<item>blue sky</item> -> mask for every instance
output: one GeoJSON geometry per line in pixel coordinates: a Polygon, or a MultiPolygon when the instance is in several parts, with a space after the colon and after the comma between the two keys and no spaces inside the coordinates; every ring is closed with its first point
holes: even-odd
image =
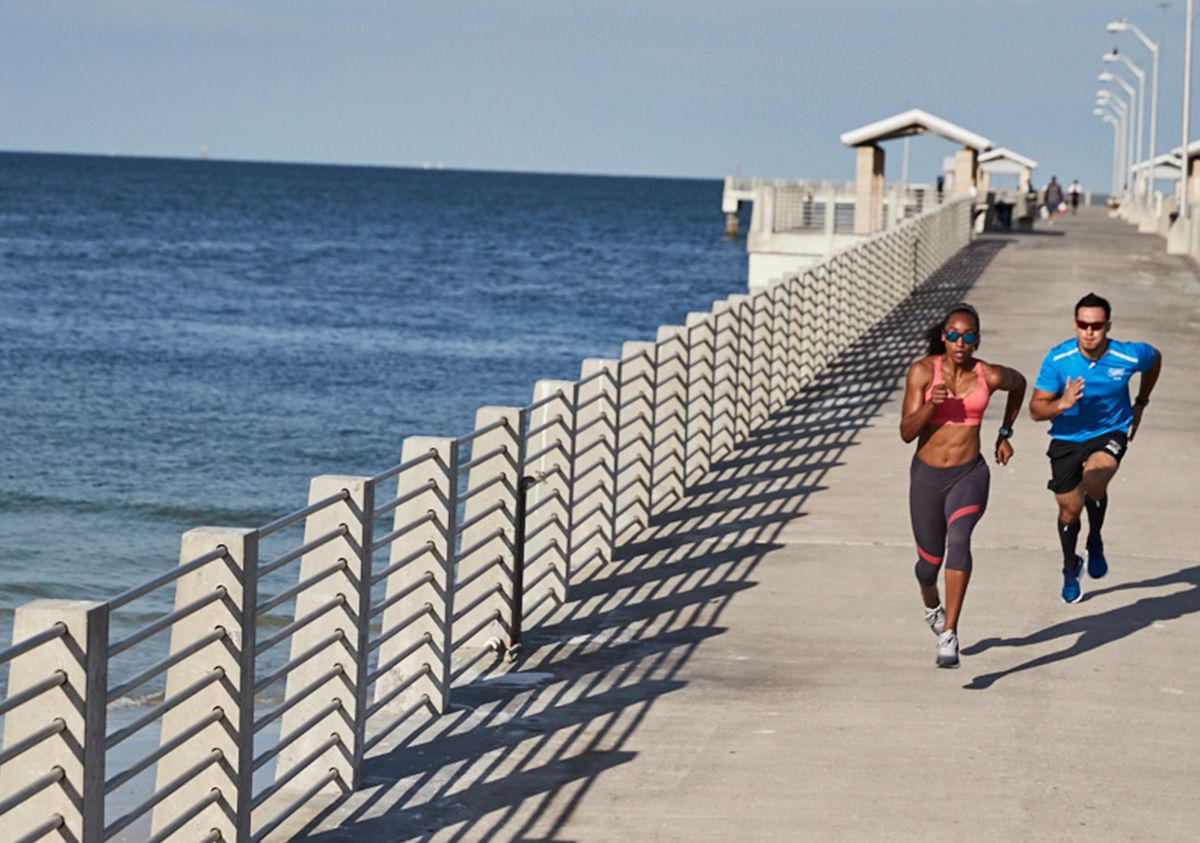
{"type": "MultiPolygon", "coordinates": [[[[909,107],[921,107],[1040,161],[1039,182],[1054,174],[1105,190],[1110,175],[1112,130],[1090,114],[1101,54],[1117,45],[1149,71],[1149,55],[1132,34],[1106,34],[1105,22],[1127,16],[1162,44],[1159,147],[1181,142],[1184,0],[1164,8],[1152,0],[902,0],[606,0],[342,0],[152,0],[5,0],[0,9],[1,149],[190,157],[205,147],[213,158],[417,166],[429,162],[457,168],[713,177],[739,170],[744,175],[848,179],[853,173],[853,154],[838,142],[838,134],[909,107]]],[[[951,145],[923,137],[910,146],[910,179],[931,180],[951,145]]],[[[901,142],[887,144],[889,178],[900,174],[901,142]]]]}

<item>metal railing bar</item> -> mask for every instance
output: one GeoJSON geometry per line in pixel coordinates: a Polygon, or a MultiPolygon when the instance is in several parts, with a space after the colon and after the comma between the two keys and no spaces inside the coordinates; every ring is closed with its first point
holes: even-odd
{"type": "Polygon", "coordinates": [[[399,653],[391,658],[384,664],[378,666],[376,670],[368,674],[365,681],[368,686],[372,684],[398,664],[425,646],[431,644],[433,640],[431,634],[425,633],[399,653]]]}
{"type": "Polygon", "coordinates": [[[378,712],[394,699],[405,691],[422,678],[433,674],[430,665],[426,663],[394,688],[390,690],[382,697],[367,707],[365,711],[365,717],[369,718],[378,712]]]}
{"type": "Polygon", "coordinates": [[[445,559],[432,542],[426,542],[423,546],[391,563],[385,568],[371,577],[370,586],[376,585],[403,567],[428,553],[432,553],[438,564],[444,565],[445,559]]]}
{"type": "Polygon", "coordinates": [[[486,563],[466,577],[461,579],[455,583],[456,591],[460,591],[468,587],[472,583],[498,565],[503,565],[504,557],[499,554],[490,561],[486,563]]]}
{"type": "Polygon", "coordinates": [[[255,694],[260,692],[310,659],[335,642],[345,639],[345,634],[342,630],[338,629],[276,670],[259,680],[255,686],[255,694]]]}
{"type": "Polygon", "coordinates": [[[108,691],[106,703],[110,704],[125,694],[213,643],[227,637],[228,633],[223,627],[218,627],[213,631],[177,652],[170,655],[144,670],[120,685],[108,691]]]}
{"type": "Polygon", "coordinates": [[[227,556],[227,549],[222,545],[209,552],[141,585],[128,590],[109,601],[110,612],[118,609],[138,598],[178,579],[196,570],[204,565],[227,556]]]}
{"type": "Polygon", "coordinates": [[[386,632],[382,634],[367,645],[367,653],[372,652],[397,635],[422,616],[435,614],[432,604],[426,603],[423,607],[411,613],[386,632]]]}
{"type": "MultiPolygon", "coordinates": [[[[458,468],[458,473],[463,474],[476,467],[483,464],[499,455],[507,455],[509,448],[505,445],[501,445],[489,451],[482,455],[462,464],[458,468]]],[[[511,463],[511,456],[509,459],[511,463]]]]}
{"type": "Polygon", "coordinates": [[[530,440],[553,427],[560,426],[567,429],[566,420],[563,415],[559,414],[545,423],[532,428],[526,432],[526,439],[530,440]]]}
{"type": "Polygon", "coordinates": [[[317,723],[329,715],[343,707],[340,699],[334,699],[284,736],[280,736],[276,745],[262,752],[252,763],[252,770],[256,771],[285,750],[301,737],[317,723]]]}
{"type": "Polygon", "coordinates": [[[556,605],[561,603],[556,590],[550,589],[530,607],[524,611],[525,617],[529,617],[546,602],[552,599],[556,601],[556,605]]]}
{"type": "Polygon", "coordinates": [[[372,543],[371,548],[372,553],[426,523],[434,522],[438,525],[439,531],[444,534],[444,527],[438,521],[436,514],[429,510],[423,515],[388,533],[372,543]]]}
{"type": "Polygon", "coordinates": [[[65,671],[57,670],[50,676],[6,698],[0,705],[0,715],[4,715],[9,711],[31,700],[52,689],[66,684],[68,678],[65,671]]]}
{"type": "Polygon", "coordinates": [[[565,394],[560,388],[550,395],[531,404],[524,408],[528,414],[558,400],[562,400],[566,398],[565,394]]]}
{"type": "Polygon", "coordinates": [[[68,630],[66,624],[58,622],[48,629],[24,639],[0,652],[0,665],[5,664],[43,644],[65,635],[68,630]]]}
{"type": "Polygon", "coordinates": [[[224,718],[224,710],[217,708],[208,713],[198,721],[159,746],[155,750],[106,781],[104,787],[105,795],[122,786],[159,760],[210,726],[224,718]]]}
{"type": "Polygon", "coordinates": [[[349,499],[350,493],[345,489],[273,521],[259,528],[258,533],[261,539],[302,520],[311,515],[339,502],[349,499]]]}
{"type": "Polygon", "coordinates": [[[332,734],[290,768],[281,777],[277,776],[276,781],[253,798],[251,802],[252,809],[257,808],[285,787],[288,783],[302,772],[307,769],[309,765],[330,749],[341,742],[340,735],[332,734]]]}
{"type": "Polygon", "coordinates": [[[264,750],[253,762],[251,768],[255,773],[271,760],[301,738],[309,730],[342,707],[342,701],[335,699],[329,701],[309,718],[287,734],[282,736],[275,746],[264,750]]]}
{"type": "Polygon", "coordinates": [[[578,381],[576,385],[577,387],[581,387],[602,377],[608,377],[610,381],[615,382],[615,374],[606,368],[601,368],[596,372],[578,381]]]}
{"type": "Polygon", "coordinates": [[[336,607],[346,604],[346,599],[343,595],[339,594],[330,600],[284,627],[273,635],[257,643],[255,650],[256,657],[287,638],[336,607]]]}
{"type": "Polygon", "coordinates": [[[407,585],[399,591],[389,596],[380,604],[369,611],[368,617],[372,619],[422,587],[434,581],[433,573],[428,572],[407,585]]]}
{"type": "MultiPolygon", "coordinates": [[[[479,652],[459,667],[452,675],[451,682],[455,681],[471,669],[476,664],[490,653],[498,652],[498,647],[493,643],[488,643],[485,647],[481,648],[479,652]]],[[[472,631],[470,635],[464,637],[464,642],[484,628],[486,624],[479,626],[472,631]]],[[[501,617],[497,611],[496,617],[488,621],[497,620],[501,617]]]]}
{"type": "Polygon", "coordinates": [[[440,462],[440,458],[436,450],[431,449],[427,452],[407,461],[391,467],[376,475],[371,477],[369,482],[376,485],[386,480],[396,476],[431,459],[436,459],[440,462]]]}
{"type": "Polygon", "coordinates": [[[616,449],[614,443],[607,438],[597,438],[580,450],[576,452],[575,457],[577,461],[596,447],[604,446],[611,457],[616,454],[616,449]]]}
{"type": "Polygon", "coordinates": [[[516,493],[506,474],[499,474],[479,485],[468,490],[459,496],[459,503],[462,503],[472,498],[478,494],[490,488],[498,483],[502,483],[511,495],[516,493]]]}
{"type": "Polygon", "coordinates": [[[454,440],[457,445],[464,445],[483,435],[491,432],[500,428],[507,428],[508,424],[507,419],[500,419],[454,440]]]}
{"type": "Polygon", "coordinates": [[[35,794],[65,779],[65,772],[60,766],[53,766],[50,771],[29,783],[0,802],[0,817],[35,794]]]}
{"type": "Polygon", "coordinates": [[[55,718],[50,724],[30,734],[0,751],[0,767],[4,764],[45,740],[66,730],[66,722],[61,718],[55,718]]]}
{"type": "Polygon", "coordinates": [[[270,574],[310,552],[336,539],[349,533],[349,529],[343,524],[338,527],[316,538],[269,562],[260,565],[257,574],[261,578],[270,574]]]}
{"type": "Polygon", "coordinates": [[[252,843],[258,843],[267,837],[288,819],[292,814],[333,781],[340,779],[340,774],[332,768],[307,790],[301,794],[288,806],[273,819],[261,828],[251,838],[252,843]]]}
{"type": "MultiPolygon", "coordinates": [[[[163,843],[211,805],[221,800],[223,795],[220,789],[214,787],[194,805],[157,833],[147,839],[146,843],[163,843]]],[[[221,841],[221,832],[216,829],[211,829],[202,841],[221,841]]]]}
{"type": "Polygon", "coordinates": [[[253,730],[256,734],[267,725],[310,696],[332,679],[345,673],[344,669],[340,664],[335,666],[324,674],[316,679],[293,697],[254,721],[253,730]]]}
{"type": "MultiPolygon", "coordinates": [[[[458,525],[457,532],[461,533],[473,526],[482,520],[500,510],[506,510],[507,505],[505,500],[500,500],[470,518],[466,519],[458,525]]],[[[511,514],[508,519],[511,521],[511,514]]]]}
{"type": "Polygon", "coordinates": [[[13,843],[32,843],[41,839],[51,832],[62,828],[65,823],[64,819],[61,815],[56,813],[43,823],[33,829],[23,836],[14,840],[13,843]]]}
{"type": "Polygon", "coordinates": [[[497,528],[468,547],[461,549],[457,555],[457,559],[459,563],[467,559],[479,550],[498,538],[505,537],[505,528],[497,528]]]}
{"type": "Polygon", "coordinates": [[[556,549],[561,555],[566,555],[556,540],[552,540],[531,556],[526,558],[525,563],[527,568],[549,552],[556,549]]]}
{"type": "Polygon", "coordinates": [[[559,574],[558,569],[552,566],[548,566],[543,572],[524,585],[526,593],[532,590],[547,578],[554,575],[559,574]]]}
{"type": "MultiPolygon", "coordinates": [[[[606,392],[598,392],[597,394],[581,402],[575,409],[576,414],[578,414],[598,401],[606,399],[615,407],[617,396],[606,392]]],[[[597,418],[603,419],[607,417],[603,414],[597,418]]]]}
{"type": "Polygon", "coordinates": [[[228,595],[224,586],[218,585],[214,590],[188,603],[138,631],[115,643],[110,645],[108,655],[110,659],[125,651],[213,603],[223,599],[228,595]]]}
{"type": "Polygon", "coordinates": [[[105,749],[110,750],[147,725],[212,684],[225,677],[224,668],[216,667],[203,676],[169,697],[125,727],[107,736],[105,740],[105,749]]]}
{"type": "Polygon", "coordinates": [[[533,529],[528,531],[525,536],[525,543],[527,544],[534,538],[550,526],[555,525],[565,530],[565,526],[562,523],[558,513],[551,513],[549,517],[533,529]]]}
{"type": "Polygon", "coordinates": [[[422,697],[412,704],[398,715],[392,722],[388,724],[364,743],[364,754],[369,752],[383,739],[414,714],[422,708],[428,708],[436,715],[430,702],[428,695],[422,695],[422,697]]]}
{"type": "Polygon", "coordinates": [[[103,837],[107,840],[119,833],[148,811],[172,795],[197,775],[224,758],[224,753],[219,749],[212,749],[206,756],[173,778],[165,785],[155,791],[152,795],[129,811],[123,816],[104,828],[103,837]]]}
{"type": "Polygon", "coordinates": [[[255,618],[260,618],[266,613],[291,599],[302,592],[335,574],[347,570],[348,564],[346,559],[340,558],[335,564],[323,569],[265,601],[256,605],[255,610],[255,618]]]}
{"type": "Polygon", "coordinates": [[[457,621],[469,614],[472,611],[485,603],[490,599],[498,595],[506,597],[503,585],[498,584],[486,590],[475,598],[465,606],[455,612],[452,620],[457,621]]]}
{"type": "Polygon", "coordinates": [[[407,502],[428,492],[433,491],[439,492],[439,498],[444,502],[444,495],[440,495],[440,491],[436,480],[432,478],[412,489],[381,505],[374,510],[374,516],[378,518],[385,515],[407,502]]]}
{"type": "Polygon", "coordinates": [[[529,519],[542,508],[548,504],[562,500],[562,496],[558,489],[554,489],[544,497],[532,506],[527,508],[526,513],[526,518],[529,519]]]}
{"type": "Polygon", "coordinates": [[[554,443],[526,457],[522,466],[527,466],[551,452],[555,450],[559,450],[565,456],[568,452],[562,440],[556,440],[554,443]]]}
{"type": "Polygon", "coordinates": [[[598,415],[598,416],[579,426],[576,431],[576,437],[600,423],[611,423],[611,420],[605,415],[598,415]]]}

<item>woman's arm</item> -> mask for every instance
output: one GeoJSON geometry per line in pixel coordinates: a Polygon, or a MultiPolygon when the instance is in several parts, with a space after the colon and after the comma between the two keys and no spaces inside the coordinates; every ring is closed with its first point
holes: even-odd
{"type": "MultiPolygon", "coordinates": [[[[1001,390],[1008,393],[1001,430],[1011,430],[1023,404],[1026,388],[1026,380],[1018,370],[999,365],[993,365],[984,373],[992,391],[1001,390]]],[[[996,441],[995,457],[997,464],[1006,465],[1014,452],[1008,435],[999,434],[996,441]]]]}
{"type": "Polygon", "coordinates": [[[934,385],[928,402],[923,398],[932,378],[932,372],[919,361],[910,366],[907,377],[902,419],[900,425],[900,437],[906,443],[916,439],[933,414],[936,407],[945,401],[948,391],[944,383],[934,385]]]}

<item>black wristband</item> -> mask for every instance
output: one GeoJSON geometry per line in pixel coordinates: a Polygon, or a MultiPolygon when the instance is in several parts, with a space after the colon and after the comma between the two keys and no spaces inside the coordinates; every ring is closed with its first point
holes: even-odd
{"type": "Polygon", "coordinates": [[[1134,403],[1136,406],[1143,407],[1147,406],[1149,403],[1149,399],[1139,396],[1135,398],[1134,403]]]}

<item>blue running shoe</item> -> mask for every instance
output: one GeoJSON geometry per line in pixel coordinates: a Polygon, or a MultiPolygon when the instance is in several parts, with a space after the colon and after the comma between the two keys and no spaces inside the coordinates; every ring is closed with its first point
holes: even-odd
{"type": "Polygon", "coordinates": [[[1103,544],[1102,540],[1089,540],[1087,544],[1087,569],[1089,577],[1096,579],[1102,578],[1108,572],[1108,564],[1105,558],[1103,544]]]}
{"type": "Polygon", "coordinates": [[[1062,599],[1067,603],[1078,603],[1082,597],[1082,592],[1079,580],[1083,571],[1084,561],[1082,557],[1077,556],[1073,569],[1063,571],[1063,585],[1061,593],[1062,599]]]}

